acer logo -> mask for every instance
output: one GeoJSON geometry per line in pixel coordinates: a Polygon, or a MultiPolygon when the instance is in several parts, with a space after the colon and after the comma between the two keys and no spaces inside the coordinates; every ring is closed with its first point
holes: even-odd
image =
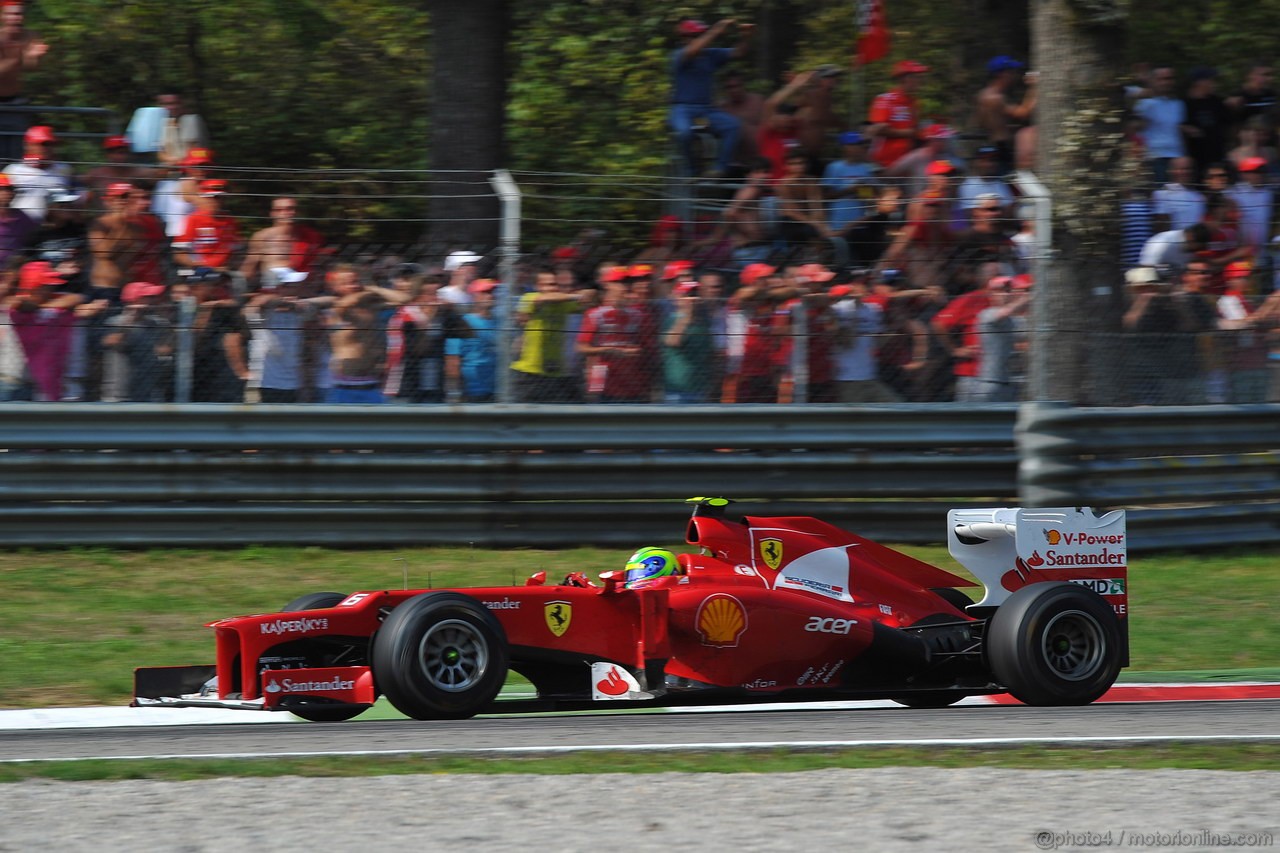
{"type": "Polygon", "coordinates": [[[847,635],[853,626],[857,624],[857,620],[828,618],[811,616],[804,630],[808,632],[838,634],[847,635]]]}

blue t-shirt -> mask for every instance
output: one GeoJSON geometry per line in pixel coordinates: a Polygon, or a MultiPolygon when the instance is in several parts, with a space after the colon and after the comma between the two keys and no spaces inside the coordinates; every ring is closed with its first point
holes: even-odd
{"type": "Polygon", "coordinates": [[[731,59],[734,50],[729,48],[706,48],[687,61],[682,62],[683,47],[672,54],[672,67],[674,79],[673,103],[709,107],[712,103],[715,71],[731,59]]]}
{"type": "Polygon", "coordinates": [[[1186,107],[1183,101],[1167,97],[1156,97],[1138,101],[1134,111],[1148,123],[1143,132],[1147,150],[1146,155],[1149,159],[1162,158],[1176,158],[1184,155],[1185,151],[1180,126],[1186,122],[1186,107]]]}
{"type": "Polygon", "coordinates": [[[822,188],[840,192],[853,184],[858,184],[858,195],[833,199],[830,203],[829,212],[829,228],[838,229],[862,218],[867,214],[868,206],[877,196],[874,181],[875,173],[871,163],[850,163],[844,160],[836,160],[826,166],[822,180],[822,188]]]}
{"type": "Polygon", "coordinates": [[[460,370],[466,396],[470,398],[488,397],[494,395],[496,388],[497,346],[498,325],[494,316],[484,317],[474,314],[467,314],[462,318],[472,330],[472,338],[448,338],[446,342],[446,355],[460,357],[460,370]]]}

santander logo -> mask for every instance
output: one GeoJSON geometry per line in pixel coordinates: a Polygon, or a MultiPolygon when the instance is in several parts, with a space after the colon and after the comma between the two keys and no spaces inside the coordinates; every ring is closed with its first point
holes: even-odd
{"type": "Polygon", "coordinates": [[[598,682],[596,686],[601,693],[611,696],[621,696],[628,692],[628,686],[624,680],[616,667],[612,667],[605,678],[598,682]]]}

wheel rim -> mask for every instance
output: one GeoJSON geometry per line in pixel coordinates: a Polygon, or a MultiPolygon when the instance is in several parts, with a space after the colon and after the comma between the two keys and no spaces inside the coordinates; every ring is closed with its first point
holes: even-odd
{"type": "Polygon", "coordinates": [[[1104,662],[1106,645],[1101,627],[1093,617],[1083,611],[1071,610],[1058,614],[1051,619],[1044,631],[1043,653],[1045,661],[1054,673],[1065,680],[1076,681],[1087,679],[1096,673],[1104,662]]]}
{"type": "Polygon", "coordinates": [[[476,627],[462,620],[452,619],[438,622],[426,632],[420,644],[419,655],[425,675],[433,687],[449,692],[461,692],[473,687],[483,677],[489,662],[489,652],[487,643],[476,627]]]}

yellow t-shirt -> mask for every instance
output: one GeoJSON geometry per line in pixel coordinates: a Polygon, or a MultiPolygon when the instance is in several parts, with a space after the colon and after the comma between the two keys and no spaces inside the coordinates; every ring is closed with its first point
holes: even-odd
{"type": "Polygon", "coordinates": [[[520,358],[511,365],[514,370],[535,375],[559,377],[564,375],[564,355],[566,344],[566,319],[581,310],[578,301],[559,301],[555,302],[539,301],[539,293],[533,292],[522,295],[517,311],[528,318],[524,328],[520,358]]]}

